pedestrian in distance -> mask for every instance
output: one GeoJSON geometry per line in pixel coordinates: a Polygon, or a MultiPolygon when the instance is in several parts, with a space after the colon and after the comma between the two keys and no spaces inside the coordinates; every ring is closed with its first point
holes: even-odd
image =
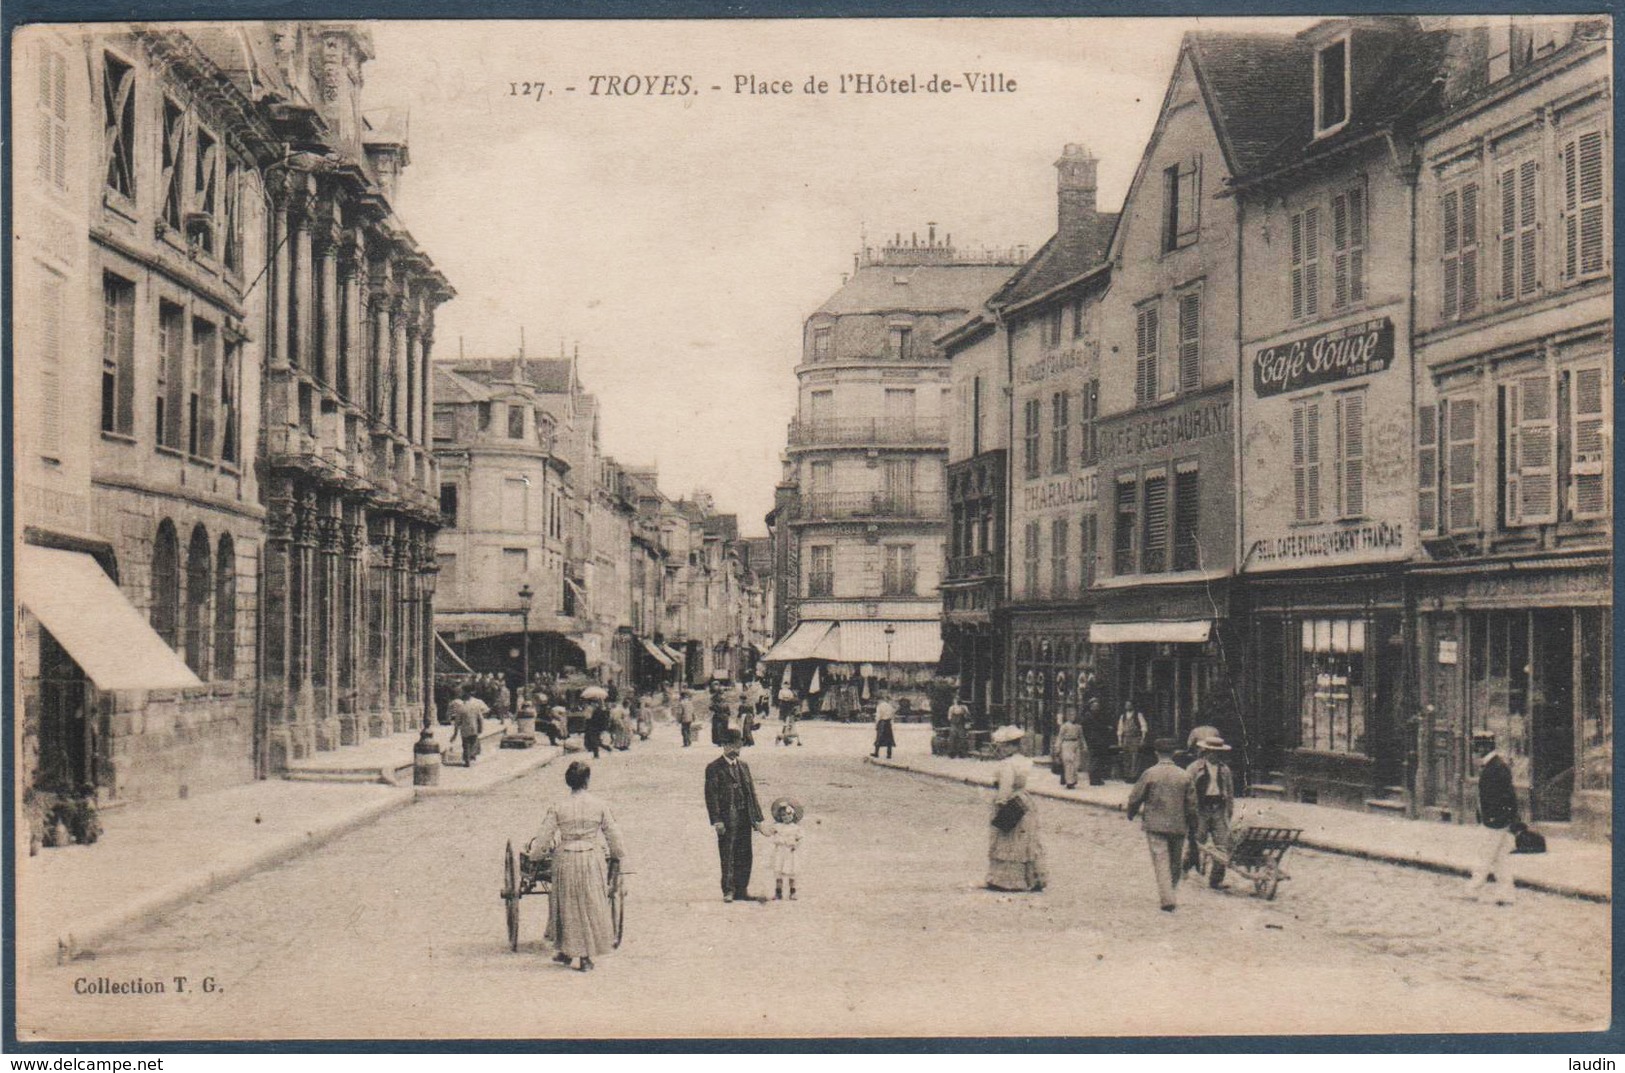
{"type": "Polygon", "coordinates": [[[956,699],[947,712],[949,728],[948,753],[950,758],[962,758],[969,756],[969,733],[968,726],[971,710],[960,700],[956,699]]]}
{"type": "Polygon", "coordinates": [[[592,768],[580,760],[571,762],[564,773],[569,795],[546,810],[541,830],[532,845],[539,852],[551,852],[552,863],[546,938],[556,947],[555,961],[567,965],[575,958],[582,973],[593,970],[593,958],[613,949],[616,941],[608,889],[619,873],[625,854],[612,813],[607,804],[588,791],[592,768]]]}
{"type": "Polygon", "coordinates": [[[604,747],[603,737],[609,728],[609,717],[606,701],[593,701],[584,733],[584,744],[595,759],[599,758],[600,752],[604,747]]]}
{"type": "Polygon", "coordinates": [[[1033,765],[1019,751],[1024,732],[1015,726],[1003,726],[993,732],[992,741],[1000,761],[995,772],[995,793],[990,823],[989,864],[985,884],[989,889],[1022,892],[1040,892],[1048,881],[1039,820],[1034,801],[1026,788],[1027,775],[1033,765]]]}
{"type": "Polygon", "coordinates": [[[693,709],[695,701],[691,694],[679,694],[674,704],[683,747],[690,747],[692,743],[695,715],[693,709]]]}
{"type": "Polygon", "coordinates": [[[470,696],[466,686],[460,692],[461,705],[454,704],[453,709],[456,715],[456,725],[463,752],[463,766],[470,766],[478,758],[480,746],[480,735],[483,731],[484,723],[484,716],[488,710],[483,702],[479,698],[470,696]]]}
{"type": "Polygon", "coordinates": [[[652,704],[646,703],[642,697],[634,695],[631,702],[633,720],[638,739],[645,741],[651,737],[653,730],[653,719],[652,704]]]}
{"type": "Polygon", "coordinates": [[[1498,748],[1494,734],[1474,735],[1473,743],[1474,753],[1480,768],[1478,784],[1478,814],[1484,834],[1480,860],[1469,881],[1469,891],[1479,902],[1505,906],[1515,905],[1515,880],[1511,870],[1511,856],[1516,844],[1515,828],[1519,821],[1519,807],[1510,766],[1498,748]],[[1489,888],[1493,881],[1495,890],[1489,888]]]}
{"type": "Polygon", "coordinates": [[[1140,757],[1147,731],[1147,725],[1144,717],[1135,707],[1132,700],[1125,700],[1122,714],[1117,721],[1116,740],[1118,751],[1118,775],[1124,782],[1135,782],[1140,773],[1140,757]]]}
{"type": "MultiPolygon", "coordinates": [[[[1198,846],[1206,842],[1226,854],[1231,850],[1231,824],[1234,806],[1234,778],[1226,757],[1232,748],[1215,734],[1196,741],[1198,757],[1186,770],[1195,791],[1197,810],[1197,820],[1187,853],[1186,870],[1197,867],[1200,853],[1198,846]]],[[[1214,857],[1209,875],[1209,886],[1216,889],[1222,886],[1226,870],[1224,864],[1214,857]]]]}
{"type": "Polygon", "coordinates": [[[719,683],[713,682],[711,687],[710,700],[711,733],[713,744],[719,746],[723,745],[728,731],[730,719],[726,701],[719,683]]]}
{"type": "Polygon", "coordinates": [[[772,861],[775,877],[775,900],[796,899],[797,860],[803,840],[803,829],[800,825],[804,815],[803,807],[793,799],[785,797],[774,801],[769,810],[774,822],[770,836],[773,846],[772,861]]]}
{"type": "Polygon", "coordinates": [[[872,756],[878,759],[881,748],[885,748],[887,759],[891,759],[896,742],[893,726],[896,713],[895,707],[889,700],[883,699],[877,703],[875,711],[875,736],[872,756]]]}
{"type": "Polygon", "coordinates": [[[1182,875],[1181,859],[1184,842],[1197,822],[1196,792],[1188,774],[1172,761],[1178,744],[1169,738],[1158,738],[1154,744],[1158,761],[1139,776],[1131,792],[1127,806],[1127,818],[1132,821],[1143,810],[1142,823],[1148,845],[1162,910],[1173,913],[1176,907],[1175,889],[1182,875]]]}
{"type": "Polygon", "coordinates": [[[1082,735],[1082,730],[1074,713],[1068,712],[1063,715],[1063,720],[1058,732],[1058,746],[1061,765],[1060,781],[1064,788],[1076,788],[1081,763],[1086,763],[1087,751],[1082,735]]]}
{"type": "Polygon", "coordinates": [[[609,725],[612,747],[619,751],[628,751],[631,747],[631,735],[629,713],[624,703],[617,700],[611,707],[609,715],[609,725]]]}
{"type": "Polygon", "coordinates": [[[568,711],[561,705],[555,705],[548,713],[548,718],[538,720],[538,729],[548,736],[550,745],[557,745],[568,736],[568,711]]]}
{"type": "Polygon", "coordinates": [[[741,738],[737,731],[730,729],[723,734],[723,754],[706,766],[704,782],[705,800],[709,818],[717,837],[721,876],[723,901],[750,900],[748,890],[753,861],[751,833],[762,830],[763,814],[748,765],[739,758],[741,738]]]}

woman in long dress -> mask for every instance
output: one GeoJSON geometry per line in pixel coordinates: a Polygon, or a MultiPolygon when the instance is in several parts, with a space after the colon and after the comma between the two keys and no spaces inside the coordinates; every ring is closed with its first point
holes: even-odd
{"type": "Polygon", "coordinates": [[[1019,744],[1024,732],[1012,725],[995,730],[992,739],[1000,757],[996,772],[996,790],[990,821],[989,866],[986,881],[987,888],[1008,891],[1041,891],[1047,880],[1038,814],[1032,796],[1026,790],[1027,777],[1032,767],[1031,761],[1019,753],[1019,744]],[[1013,798],[1020,798],[1025,808],[1019,823],[1010,831],[1004,831],[991,822],[1004,804],[1013,798]]]}
{"type": "Polygon", "coordinates": [[[609,897],[609,878],[620,866],[625,854],[611,811],[603,801],[587,791],[592,769],[583,761],[573,761],[564,775],[571,794],[548,809],[535,845],[552,853],[552,870],[548,920],[545,936],[558,949],[553,960],[568,965],[573,958],[580,958],[579,971],[592,971],[594,958],[614,948],[614,928],[609,897]]]}

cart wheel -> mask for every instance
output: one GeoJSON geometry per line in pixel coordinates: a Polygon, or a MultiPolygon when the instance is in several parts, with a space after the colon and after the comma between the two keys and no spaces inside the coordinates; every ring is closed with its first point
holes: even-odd
{"type": "Polygon", "coordinates": [[[503,884],[501,895],[505,903],[507,935],[511,951],[517,952],[519,936],[519,890],[516,857],[510,840],[505,848],[503,884]]]}
{"type": "Polygon", "coordinates": [[[1273,872],[1260,882],[1260,892],[1266,900],[1274,900],[1276,896],[1281,877],[1279,873],[1273,872]]]}
{"type": "Polygon", "coordinates": [[[624,933],[626,894],[626,881],[623,873],[617,876],[616,882],[611,892],[611,905],[613,917],[614,937],[614,945],[616,949],[621,945],[624,933]]]}

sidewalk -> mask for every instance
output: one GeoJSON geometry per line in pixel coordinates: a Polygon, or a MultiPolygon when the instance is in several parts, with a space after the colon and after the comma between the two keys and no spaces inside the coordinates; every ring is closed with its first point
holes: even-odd
{"type": "MultiPolygon", "coordinates": [[[[1249,798],[1236,801],[1235,826],[1258,824],[1302,828],[1301,846],[1410,867],[1468,876],[1479,854],[1482,840],[1477,827],[1412,820],[1294,802],[1249,798]]],[[[1516,857],[1517,886],[1592,901],[1611,902],[1612,844],[1550,837],[1547,854],[1516,857]]],[[[993,786],[992,765],[984,761],[928,755],[912,755],[891,760],[866,758],[870,764],[984,787],[993,786]]],[[[1075,790],[1060,789],[1046,767],[1037,766],[1027,788],[1036,796],[1124,812],[1131,786],[1114,780],[1101,786],[1080,785],[1075,790]]]]}
{"type": "MultiPolygon", "coordinates": [[[[195,899],[316,848],[421,797],[477,793],[545,766],[566,750],[542,743],[527,750],[499,750],[501,730],[494,730],[482,739],[483,751],[473,767],[442,767],[438,787],[411,786],[412,748],[418,733],[394,735],[323,755],[303,769],[348,772],[371,769],[370,782],[346,775],[327,782],[315,777],[264,780],[182,800],[132,804],[103,811],[103,837],[94,845],[44,849],[33,858],[22,854],[17,861],[17,940],[19,963],[47,963],[83,953],[119,933],[143,925],[195,899]],[[404,777],[389,785],[376,779],[380,770],[404,771],[404,777]]],[[[440,728],[442,745],[449,728],[440,728]]]]}

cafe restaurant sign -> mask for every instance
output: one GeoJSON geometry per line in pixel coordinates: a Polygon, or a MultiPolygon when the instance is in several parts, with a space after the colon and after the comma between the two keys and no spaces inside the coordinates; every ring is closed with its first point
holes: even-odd
{"type": "Polygon", "coordinates": [[[1337,330],[1261,349],[1254,359],[1254,382],[1256,394],[1261,398],[1383,371],[1392,364],[1394,357],[1394,327],[1391,319],[1385,317],[1347,326],[1337,330]]]}

